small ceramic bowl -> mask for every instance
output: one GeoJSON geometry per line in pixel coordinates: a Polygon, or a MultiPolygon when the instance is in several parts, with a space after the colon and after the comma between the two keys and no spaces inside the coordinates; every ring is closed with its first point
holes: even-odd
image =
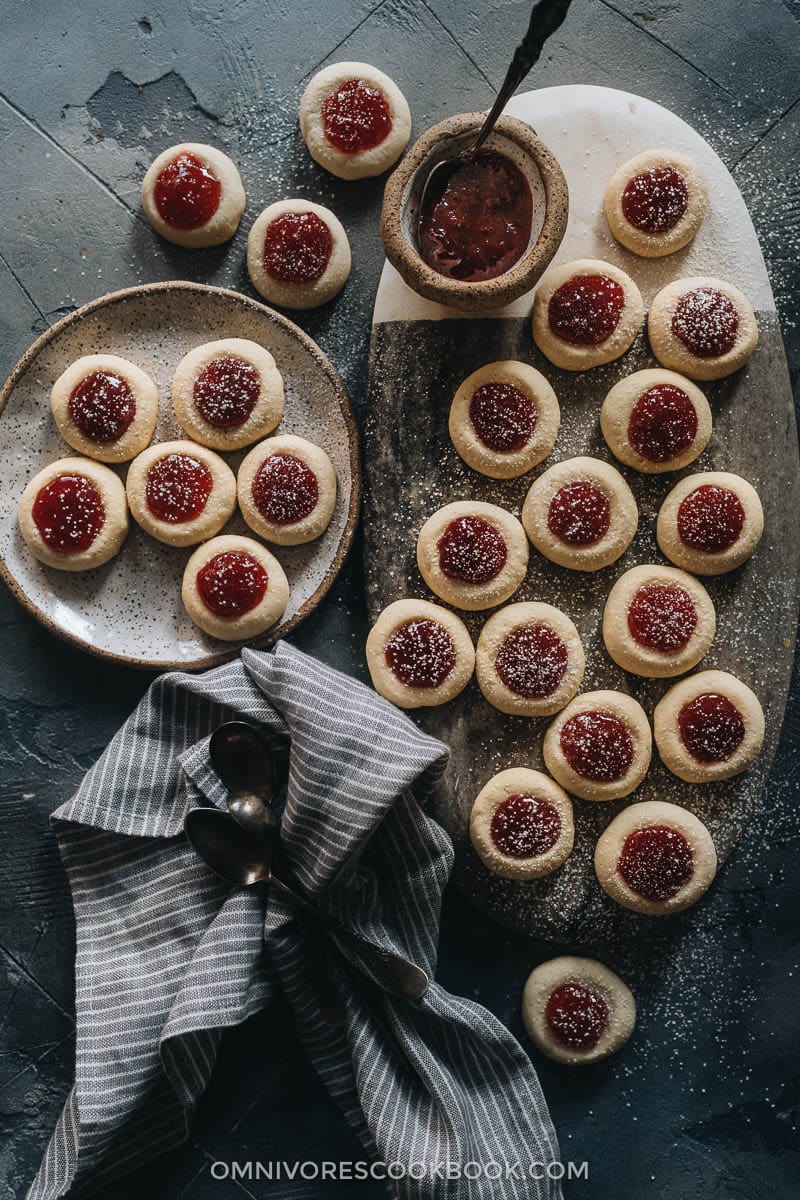
{"type": "Polygon", "coordinates": [[[388,180],[385,189],[381,221],[381,234],[387,257],[408,284],[417,294],[456,309],[468,311],[490,310],[508,304],[531,289],[551,262],[565,234],[569,208],[568,184],[557,160],[529,125],[511,117],[500,117],[484,148],[506,155],[523,173],[530,186],[533,200],[533,220],[528,249],[508,271],[488,281],[466,282],[442,275],[425,262],[419,252],[416,229],[423,186],[434,163],[456,157],[476,134],[484,119],[482,112],[455,115],[431,127],[417,141],[388,180]]]}

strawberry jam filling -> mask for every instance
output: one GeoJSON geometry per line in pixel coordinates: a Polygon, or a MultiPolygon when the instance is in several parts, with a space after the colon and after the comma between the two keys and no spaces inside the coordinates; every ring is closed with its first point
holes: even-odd
{"type": "Polygon", "coordinates": [[[667,654],[683,650],[689,642],[696,628],[698,617],[696,606],[691,596],[681,587],[671,584],[652,583],[641,586],[630,602],[627,618],[628,628],[635,641],[644,648],[667,654]]]}
{"type": "Polygon", "coordinates": [[[745,723],[741,711],[725,696],[718,693],[705,693],[696,697],[683,706],[678,716],[678,724],[681,741],[694,759],[705,764],[727,762],[740,746],[745,736],[745,723]]]}
{"type": "Polygon", "coordinates": [[[410,620],[399,627],[388,641],[385,652],[386,663],[400,682],[409,687],[427,689],[437,688],[449,677],[456,663],[456,650],[449,632],[436,621],[428,619],[410,620]]]}
{"type": "Polygon", "coordinates": [[[677,302],[671,322],[672,332],[694,356],[704,359],[719,357],[731,351],[736,343],[739,326],[739,317],[734,303],[726,294],[712,287],[700,287],[684,294],[677,302]]]}
{"type": "Polygon", "coordinates": [[[736,493],[730,489],[714,484],[703,484],[691,492],[679,505],[677,515],[677,526],[680,539],[690,549],[706,553],[719,553],[728,549],[736,542],[741,534],[745,518],[744,508],[736,493]]]}
{"type": "Polygon", "coordinates": [[[561,835],[562,823],[558,810],[549,801],[528,795],[514,794],[504,799],[496,808],[491,820],[490,829],[491,838],[499,852],[505,856],[517,859],[539,856],[550,850],[558,841],[561,835]]]}
{"type": "Polygon", "coordinates": [[[619,874],[630,889],[647,900],[655,902],[665,901],[675,896],[694,876],[694,858],[691,846],[682,833],[671,827],[656,825],[636,830],[627,836],[623,845],[617,867],[619,874]]]}
{"type": "Polygon", "coordinates": [[[253,480],[252,495],[256,508],[267,521],[280,526],[294,524],[307,518],[317,505],[319,497],[319,485],[315,472],[302,459],[287,453],[275,453],[267,457],[253,480]]]}
{"type": "Polygon", "coordinates": [[[567,1049],[588,1050],[596,1046],[610,1022],[610,1009],[604,997],[592,989],[576,981],[567,981],[554,989],[548,999],[545,1009],[545,1020],[550,1031],[557,1042],[567,1049]]]}
{"type": "Polygon", "coordinates": [[[392,129],[392,120],[389,106],[382,92],[361,79],[353,78],[345,81],[323,100],[321,112],[325,137],[335,148],[346,154],[355,154],[375,147],[383,142],[392,129]]]}
{"type": "Polygon", "coordinates": [[[203,513],[213,488],[213,476],[208,467],[196,457],[181,453],[169,453],[154,463],[148,471],[145,489],[145,497],[148,508],[157,519],[172,524],[179,524],[196,519],[203,513]]]}
{"type": "Polygon", "coordinates": [[[261,384],[258,371],[251,363],[234,356],[223,356],[211,360],[205,365],[195,381],[193,392],[194,405],[201,417],[214,428],[229,429],[239,427],[250,417],[260,394],[261,384]]]}
{"type": "Polygon", "coordinates": [[[56,477],[40,489],[33,503],[32,516],[43,542],[51,550],[65,554],[88,551],[101,531],[105,521],[105,508],[100,491],[92,481],[82,475],[66,474],[56,477]]]}
{"type": "Polygon", "coordinates": [[[507,561],[507,546],[503,536],[494,525],[480,517],[463,516],[450,522],[439,539],[437,545],[440,568],[447,577],[458,582],[476,585],[488,584],[499,575],[507,561]]]}
{"type": "Polygon", "coordinates": [[[268,585],[268,575],[262,564],[251,555],[242,551],[224,551],[215,555],[198,572],[196,582],[198,592],[205,606],[213,613],[222,618],[235,619],[252,610],[264,599],[268,585]]]}
{"type": "Polygon", "coordinates": [[[656,166],[633,177],[627,184],[623,192],[621,204],[623,213],[629,224],[647,234],[663,234],[673,229],[682,218],[688,206],[688,190],[684,177],[672,166],[656,166]]]}
{"type": "Polygon", "coordinates": [[[68,403],[68,416],[86,438],[103,445],[111,444],[123,436],[135,418],[136,408],[133,393],[127,381],[110,371],[100,370],[88,375],[77,384],[70,395],[68,403]]]}
{"type": "Polygon", "coordinates": [[[548,508],[547,523],[549,531],[562,542],[571,546],[584,547],[595,543],[607,534],[611,521],[611,507],[609,499],[599,487],[587,480],[578,480],[564,485],[552,497],[548,508]]]}
{"type": "Polygon", "coordinates": [[[529,397],[512,384],[505,382],[491,382],[482,385],[474,393],[469,404],[469,418],[478,438],[487,448],[497,453],[514,453],[525,447],[532,437],[538,417],[537,409],[529,397]]]}
{"type": "Polygon", "coordinates": [[[328,226],[315,212],[288,212],[276,217],[268,226],[265,235],[263,251],[263,263],[266,273],[276,281],[291,285],[310,285],[320,279],[328,266],[333,247],[332,235],[328,226]]]}
{"type": "Polygon", "coordinates": [[[222,189],[221,183],[208,166],[193,154],[185,152],[180,154],[162,169],[155,183],[154,198],[159,214],[167,224],[177,229],[192,230],[203,226],[214,216],[219,206],[222,189]]]}
{"type": "Polygon", "coordinates": [[[568,665],[568,650],[562,638],[548,625],[538,623],[513,629],[503,639],[495,659],[495,668],[500,679],[509,690],[525,699],[539,699],[552,695],[562,681],[568,665]]]}
{"type": "Polygon", "coordinates": [[[616,329],[624,307],[624,289],[618,282],[604,275],[575,275],[559,287],[550,299],[548,307],[548,319],[551,331],[558,337],[575,346],[589,346],[602,344],[616,329]]]}
{"type": "Polygon", "coordinates": [[[628,440],[633,449],[644,458],[655,463],[668,462],[682,454],[692,445],[697,434],[698,420],[695,408],[689,396],[682,389],[669,384],[658,384],[646,390],[637,400],[630,414],[627,431],[628,440]]]}
{"type": "Polygon", "coordinates": [[[562,727],[559,737],[561,750],[569,766],[581,777],[596,783],[607,783],[619,781],[630,768],[634,758],[634,744],[626,724],[614,714],[603,710],[590,710],[577,714],[566,721],[562,727]]]}

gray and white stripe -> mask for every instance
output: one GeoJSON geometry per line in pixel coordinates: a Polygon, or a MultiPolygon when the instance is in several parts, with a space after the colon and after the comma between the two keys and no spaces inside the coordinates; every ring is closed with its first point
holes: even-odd
{"type": "MultiPolygon", "coordinates": [[[[243,652],[240,660],[198,677],[175,673],[159,678],[72,798],[52,818],[73,893],[77,930],[76,987],[77,1038],[76,1079],[27,1200],[46,1200],[79,1191],[90,1192],[181,1141],[213,1070],[222,1030],[254,1015],[278,987],[287,995],[308,1055],[370,1154],[386,1162],[445,1163],[553,1163],[559,1158],[556,1138],[535,1073],[523,1050],[498,1020],[474,1002],[452,996],[434,984],[419,1006],[382,998],[380,1021],[345,974],[338,980],[348,1006],[348,1024],[334,1030],[318,1018],[310,954],[290,911],[275,895],[227,888],[194,856],[181,831],[185,812],[199,803],[224,804],[224,790],[208,759],[208,735],[222,721],[238,717],[261,724],[288,776],[281,831],[284,850],[307,893],[368,936],[409,955],[434,974],[442,894],[452,866],[452,846],[444,831],[423,812],[417,800],[434,788],[446,765],[447,750],[367,688],[282,643],[269,653],[243,652]]],[[[430,1175],[390,1185],[401,1200],[488,1200],[501,1192],[505,1200],[559,1200],[560,1186],[549,1179],[450,1179],[430,1175]]]]}

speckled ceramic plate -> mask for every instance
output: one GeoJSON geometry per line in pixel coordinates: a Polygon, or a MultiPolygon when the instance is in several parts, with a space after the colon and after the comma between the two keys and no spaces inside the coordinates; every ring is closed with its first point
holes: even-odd
{"type": "MultiPolygon", "coordinates": [[[[319,604],[337,575],[352,540],[359,512],[360,484],[357,430],[344,386],[336,370],[314,342],[293,323],[263,305],[233,291],[179,281],[146,285],[106,295],[71,314],[40,337],[20,360],[0,394],[0,571],[14,594],[45,626],[88,651],[132,665],[153,669],[196,669],[218,664],[238,653],[239,643],[223,643],[201,632],[185,613],[179,593],[184,566],[193,548],[171,548],[152,539],[134,523],[119,556],[98,570],[73,574],[45,568],[31,556],[17,528],[17,503],[27,480],[50,461],[76,453],[61,439],[51,415],[49,397],[53,382],[71,361],[84,354],[108,351],[135,361],[157,381],[161,392],[161,409],[154,442],[184,436],[171,411],[170,386],[174,368],[185,353],[200,343],[229,336],[250,339],[270,349],[285,380],[286,408],[279,432],[301,435],[325,448],[335,467],[338,484],[337,504],[330,526],[321,538],[303,547],[270,547],[283,564],[291,586],[289,603],[280,624],[253,644],[266,644],[289,632],[319,604]]],[[[249,533],[238,511],[222,532],[249,533]]],[[[224,455],[235,472],[246,451],[224,455]]],[[[124,477],[128,464],[113,468],[124,477]]]]}

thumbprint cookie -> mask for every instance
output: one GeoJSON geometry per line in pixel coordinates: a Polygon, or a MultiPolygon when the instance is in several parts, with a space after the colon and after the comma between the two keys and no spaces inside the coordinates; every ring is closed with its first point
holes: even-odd
{"type": "Polygon", "coordinates": [[[65,458],[49,464],[35,475],[24,489],[19,506],[19,525],[22,536],[34,557],[43,564],[64,571],[82,571],[102,566],[117,554],[128,532],[128,511],[123,484],[115,473],[107,467],[86,458],[65,458]]]}
{"type": "Polygon", "coordinates": [[[243,641],[260,635],[273,626],[283,614],[289,599],[289,584],[280,563],[263,545],[248,537],[224,535],[212,539],[199,546],[190,557],[184,572],[181,592],[183,603],[191,619],[207,634],[224,641],[243,641]]]}
{"type": "Polygon", "coordinates": [[[230,158],[216,147],[195,143],[182,143],[163,151],[151,164],[142,183],[142,206],[153,229],[168,241],[187,248],[201,248],[219,245],[229,240],[237,230],[245,205],[245,193],[238,170],[230,158]]]}
{"type": "Polygon", "coordinates": [[[246,522],[255,533],[271,543],[288,546],[308,543],[321,536],[329,526],[335,509],[337,490],[335,470],[328,455],[318,446],[298,436],[282,435],[262,441],[250,451],[241,464],[238,475],[238,491],[239,505],[246,522]]]}
{"type": "Polygon", "coordinates": [[[148,445],[153,435],[158,415],[159,396],[158,387],[146,372],[126,359],[110,354],[85,355],[72,363],[56,380],[51,393],[51,409],[60,434],[72,448],[89,457],[105,462],[122,462],[132,459],[148,445]]]}
{"type": "Polygon", "coordinates": [[[280,422],[284,407],[284,389],[282,377],[270,352],[255,342],[238,338],[226,338],[200,345],[185,355],[176,368],[172,384],[172,399],[176,418],[187,435],[204,445],[219,450],[234,450],[248,445],[270,434],[280,422]]]}
{"type": "Polygon", "coordinates": [[[765,725],[763,711],[757,697],[746,685],[727,672],[710,670],[693,675],[670,688],[654,710],[654,733],[661,759],[671,772],[687,782],[698,783],[729,778],[746,770],[760,751],[764,739],[765,725]]]}
{"type": "Polygon", "coordinates": [[[763,533],[764,523],[763,510],[757,493],[750,483],[735,474],[724,472],[706,472],[693,474],[681,480],[666,497],[659,512],[656,530],[659,547],[668,559],[684,569],[700,575],[717,575],[735,569],[753,554],[763,533]]]}
{"type": "Polygon", "coordinates": [[[449,415],[449,433],[455,449],[467,465],[484,475],[497,479],[515,478],[534,467],[550,454],[555,444],[560,423],[560,411],[555,392],[540,372],[522,362],[500,361],[483,366],[464,380],[454,396],[449,415]]]}
{"type": "Polygon", "coordinates": [[[347,280],[351,267],[351,251],[345,228],[330,209],[303,199],[289,199],[272,204],[262,211],[251,228],[247,244],[247,268],[253,287],[270,303],[294,309],[310,309],[326,303],[338,294],[347,280]]]}
{"type": "Polygon", "coordinates": [[[632,492],[620,473],[608,463],[591,457],[577,457],[554,464],[535,480],[526,497],[522,511],[522,523],[532,544],[548,559],[571,570],[596,571],[616,561],[630,545],[638,526],[638,509],[632,492]]]}
{"type": "Polygon", "coordinates": [[[526,574],[529,558],[528,542],[520,522],[507,511],[495,505],[480,502],[462,501],[448,504],[433,514],[422,527],[417,540],[417,564],[424,581],[439,598],[460,609],[471,611],[486,609],[503,603],[518,589],[526,574]]]}
{"type": "Polygon", "coordinates": [[[411,133],[411,118],[408,104],[400,89],[386,74],[369,64],[358,62],[341,62],[322,69],[310,80],[301,99],[299,116],[301,132],[310,154],[319,165],[340,178],[352,180],[381,174],[394,164],[406,148],[411,133]]]}
{"type": "Polygon", "coordinates": [[[622,379],[608,392],[600,412],[601,431],[610,449],[619,461],[643,473],[652,474],[675,471],[692,463],[705,449],[712,433],[712,414],[705,396],[695,384],[673,372],[660,369],[645,369],[622,379]]]}
{"type": "Polygon", "coordinates": [[[567,705],[549,727],[544,739],[543,754],[547,770],[570,793],[590,801],[607,801],[627,796],[638,787],[647,773],[652,753],[652,737],[646,714],[636,700],[622,692],[601,690],[579,695],[567,705]]]}
{"type": "Polygon", "coordinates": [[[638,155],[624,163],[609,180],[605,194],[604,209],[612,234],[627,249],[643,257],[654,258],[668,255],[688,245],[696,235],[708,209],[708,191],[703,168],[686,156],[670,149],[653,149],[638,155]]]}
{"type": "Polygon", "coordinates": [[[578,1065],[599,1061],[618,1051],[630,1038],[636,1023],[635,999],[627,986],[611,969],[596,960],[574,956],[561,956],[541,964],[531,972],[523,991],[522,1016],[527,1033],[540,1051],[555,1061],[567,1065],[578,1065]]]}
{"type": "Polygon", "coordinates": [[[697,380],[713,380],[728,376],[746,363],[756,348],[758,340],[758,327],[754,311],[747,297],[735,286],[723,280],[706,276],[677,280],[667,285],[653,298],[648,319],[648,332],[653,353],[663,366],[697,380]]]}
{"type": "Polygon", "coordinates": [[[367,662],[374,688],[388,700],[402,708],[432,707],[446,702],[464,690],[474,671],[475,654],[468,631],[459,617],[445,608],[423,600],[406,599],[393,602],[381,612],[367,639],[367,662]]]}
{"type": "Polygon", "coordinates": [[[131,512],[138,524],[155,539],[172,546],[194,545],[214,536],[230,518],[236,506],[236,483],[232,471],[220,457],[208,449],[190,441],[172,441],[151,446],[137,457],[129,468],[126,489],[131,512]]]}
{"type": "Polygon", "coordinates": [[[489,871],[505,879],[522,880],[536,879],[551,874],[562,865],[572,850],[574,838],[572,802],[565,792],[550,778],[538,771],[520,767],[503,770],[489,781],[474,801],[470,818],[470,835],[473,847],[489,871]]]}
{"type": "Polygon", "coordinates": [[[607,651],[615,662],[626,671],[648,678],[670,677],[680,675],[695,666],[709,650],[716,631],[716,617],[713,603],[707,591],[693,576],[674,568],[652,564],[632,568],[620,577],[610,591],[604,610],[602,631],[607,651]]]}
{"type": "Polygon", "coordinates": [[[535,294],[533,312],[533,335],[536,345],[553,364],[566,370],[582,371],[617,359],[629,349],[643,325],[645,312],[642,296],[634,281],[621,269],[600,260],[581,259],[549,269],[539,282],[535,294]]]}
{"type": "Polygon", "coordinates": [[[508,714],[533,717],[550,715],[560,710],[575,695],[583,679],[585,664],[584,650],[576,627],[567,615],[551,605],[539,602],[523,602],[507,606],[491,616],[481,631],[476,650],[476,668],[478,684],[484,697],[497,709],[508,714]]]}
{"type": "Polygon", "coordinates": [[[624,907],[653,916],[666,915],[691,907],[703,895],[715,878],[717,867],[716,851],[708,829],[694,814],[679,806],[661,801],[650,801],[631,805],[623,809],[611,822],[598,840],[594,860],[597,877],[603,889],[611,898],[624,907]]]}

